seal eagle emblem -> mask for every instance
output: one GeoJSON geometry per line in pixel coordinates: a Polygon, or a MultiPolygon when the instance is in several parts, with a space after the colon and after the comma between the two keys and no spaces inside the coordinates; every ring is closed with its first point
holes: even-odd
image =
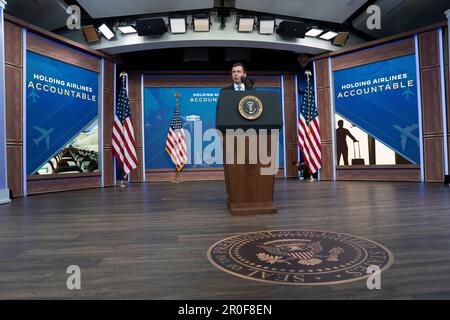
{"type": "Polygon", "coordinates": [[[273,283],[296,285],[315,285],[344,283],[369,277],[367,271],[369,267],[377,266],[382,273],[393,264],[393,254],[386,247],[367,239],[342,233],[312,230],[271,230],[240,234],[219,241],[208,250],[208,258],[212,264],[223,271],[242,278],[273,283]]]}
{"type": "Polygon", "coordinates": [[[239,102],[238,107],[239,112],[243,118],[247,119],[248,120],[254,120],[260,117],[263,111],[263,105],[261,101],[258,97],[251,95],[247,95],[242,98],[239,102]]]}

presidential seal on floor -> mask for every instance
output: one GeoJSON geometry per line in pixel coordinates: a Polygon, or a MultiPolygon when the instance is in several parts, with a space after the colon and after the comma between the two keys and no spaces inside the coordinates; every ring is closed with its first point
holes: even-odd
{"type": "Polygon", "coordinates": [[[237,235],[221,240],[210,247],[207,254],[208,258],[213,265],[226,272],[242,278],[279,284],[300,285],[317,285],[336,284],[365,279],[370,275],[368,268],[378,267],[382,272],[391,266],[394,260],[392,252],[380,244],[367,239],[347,234],[334,232],[309,230],[273,230],[248,233],[237,235]]]}

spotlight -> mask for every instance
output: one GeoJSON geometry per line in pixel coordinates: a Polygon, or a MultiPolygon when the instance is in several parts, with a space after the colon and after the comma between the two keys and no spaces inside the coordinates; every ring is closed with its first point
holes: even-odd
{"type": "Polygon", "coordinates": [[[117,27],[117,29],[123,34],[129,34],[136,33],[137,31],[134,26],[130,25],[122,25],[117,27]]]}
{"type": "Polygon", "coordinates": [[[270,35],[274,33],[275,26],[275,22],[274,18],[270,17],[261,17],[259,20],[259,34],[268,34],[270,35]]]}
{"type": "Polygon", "coordinates": [[[296,38],[304,38],[305,36],[307,26],[305,23],[301,22],[287,21],[286,20],[279,23],[277,30],[277,35],[278,33],[281,37],[296,38]]]}
{"type": "Polygon", "coordinates": [[[160,36],[167,32],[167,27],[165,22],[163,18],[144,18],[136,20],[136,29],[138,33],[139,36],[160,36]]]}
{"type": "Polygon", "coordinates": [[[238,32],[252,32],[254,27],[254,23],[255,21],[254,17],[239,17],[238,20],[238,32]]]}
{"type": "Polygon", "coordinates": [[[171,33],[173,34],[186,33],[186,18],[184,17],[172,17],[169,19],[170,23],[171,33]]]}
{"type": "Polygon", "coordinates": [[[333,45],[344,46],[347,41],[349,37],[349,32],[339,32],[335,38],[333,39],[332,43],[333,45]]]}
{"type": "Polygon", "coordinates": [[[115,35],[113,31],[105,24],[102,24],[99,28],[99,30],[102,34],[107,40],[110,40],[115,37],[115,35]]]}
{"type": "Polygon", "coordinates": [[[337,36],[337,33],[332,31],[330,31],[326,32],[327,33],[321,35],[320,38],[326,40],[330,40],[337,36]]]}
{"type": "Polygon", "coordinates": [[[321,29],[316,28],[312,28],[304,34],[309,37],[316,37],[323,33],[323,30],[321,29]]]}
{"type": "Polygon", "coordinates": [[[83,34],[85,38],[88,43],[93,42],[99,41],[100,40],[98,36],[96,28],[95,29],[94,25],[89,25],[87,26],[83,26],[82,29],[83,34]]]}
{"type": "Polygon", "coordinates": [[[198,14],[194,16],[193,17],[193,21],[194,31],[197,32],[209,32],[210,30],[210,18],[208,14],[198,14]]]}

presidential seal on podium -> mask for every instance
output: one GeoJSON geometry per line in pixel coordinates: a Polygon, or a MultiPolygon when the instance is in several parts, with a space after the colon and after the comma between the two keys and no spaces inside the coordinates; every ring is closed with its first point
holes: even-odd
{"type": "Polygon", "coordinates": [[[243,118],[247,119],[248,120],[254,120],[260,117],[263,111],[263,105],[261,101],[258,97],[250,95],[246,96],[244,96],[239,102],[238,106],[239,112],[243,118]]]}

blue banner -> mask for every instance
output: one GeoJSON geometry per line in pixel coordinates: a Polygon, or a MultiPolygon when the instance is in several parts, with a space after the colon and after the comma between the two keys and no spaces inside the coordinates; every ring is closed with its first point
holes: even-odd
{"type": "MultiPolygon", "coordinates": [[[[188,131],[192,141],[190,150],[189,159],[190,164],[185,165],[186,168],[197,168],[220,167],[223,165],[213,164],[209,164],[211,159],[203,159],[203,153],[206,147],[214,142],[201,139],[203,144],[195,149],[194,140],[195,135],[203,137],[205,132],[209,129],[215,128],[216,106],[221,88],[203,87],[197,87],[195,88],[144,88],[144,124],[145,146],[145,165],[146,169],[167,169],[175,167],[165,149],[166,138],[171,120],[175,109],[175,99],[174,94],[177,92],[181,94],[179,101],[183,128],[188,131]]],[[[280,131],[280,166],[283,166],[283,135],[280,131]]],[[[279,88],[258,88],[258,90],[274,90],[281,91],[279,88]]],[[[222,146],[220,143],[220,154],[222,151],[222,146]]],[[[221,153],[218,157],[222,158],[221,153]]]]}
{"type": "MultiPolygon", "coordinates": [[[[27,143],[26,147],[27,161],[27,174],[31,175],[35,173],[64,147],[71,147],[68,151],[71,155],[80,153],[74,151],[71,145],[67,145],[83,132],[78,142],[84,140],[91,146],[99,143],[91,138],[96,136],[98,111],[98,88],[99,78],[97,73],[28,51],[26,65],[26,131],[27,143]]],[[[55,160],[54,170],[58,165],[62,171],[62,166],[58,163],[63,155],[55,160]]],[[[83,157],[91,151],[83,150],[83,157]]],[[[89,154],[92,159],[97,158],[93,155],[89,154]]],[[[78,168],[79,172],[84,171],[78,168]]],[[[67,161],[63,164],[67,166],[67,161]]]]}
{"type": "Polygon", "coordinates": [[[409,55],[334,72],[335,110],[338,114],[413,163],[418,164],[420,160],[419,127],[418,118],[417,86],[416,63],[414,55],[409,55]]]}

